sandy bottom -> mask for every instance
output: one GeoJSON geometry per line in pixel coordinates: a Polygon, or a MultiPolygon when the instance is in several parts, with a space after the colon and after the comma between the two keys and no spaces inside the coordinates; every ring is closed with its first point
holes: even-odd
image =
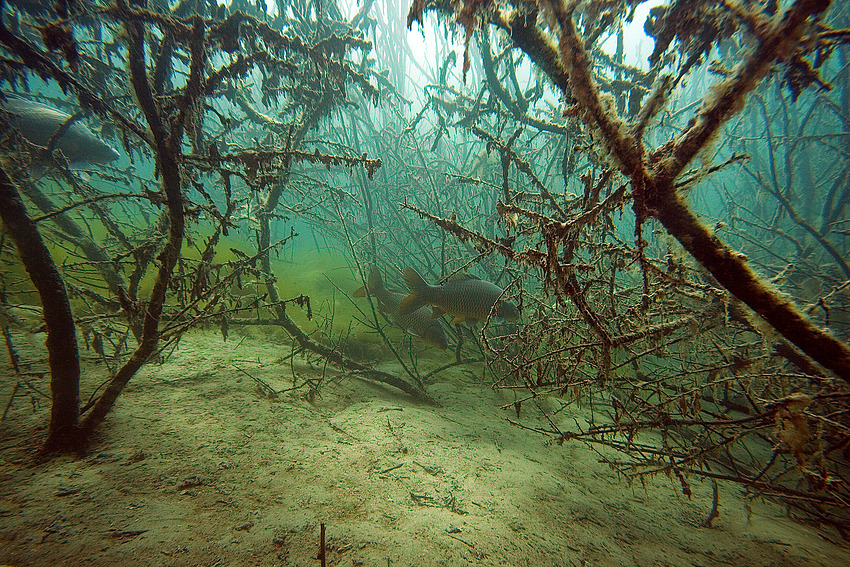
{"type": "MultiPolygon", "coordinates": [[[[320,523],[326,526],[327,565],[363,566],[728,566],[850,565],[850,549],[832,532],[786,520],[783,507],[772,502],[743,500],[736,485],[721,485],[720,514],[711,529],[700,527],[711,506],[711,486],[695,480],[690,501],[677,484],[664,477],[630,487],[599,461],[599,454],[581,444],[552,445],[539,435],[511,426],[499,406],[513,400],[477,381],[469,369],[445,373],[428,387],[439,406],[417,405],[390,390],[348,377],[323,386],[321,396],[308,403],[301,391],[266,398],[248,373],[280,391],[292,385],[292,366],[280,361],[286,350],[270,340],[232,335],[226,343],[211,331],[188,334],[166,365],[149,365],[128,385],[85,459],[63,457],[37,465],[31,455],[43,438],[48,406],[45,400],[36,408],[27,392],[16,396],[0,429],[0,565],[238,566],[318,566],[320,523]]],[[[5,406],[17,381],[7,364],[1,368],[0,401],[5,406]]],[[[294,369],[299,378],[321,376],[322,369],[297,360],[294,369]]],[[[84,373],[87,383],[95,384],[105,376],[103,368],[92,366],[84,373]]],[[[569,407],[561,418],[580,420],[585,409],[569,407]]]]}

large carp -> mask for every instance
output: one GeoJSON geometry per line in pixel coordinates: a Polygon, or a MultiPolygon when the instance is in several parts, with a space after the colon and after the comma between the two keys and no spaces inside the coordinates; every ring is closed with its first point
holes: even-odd
{"type": "Polygon", "coordinates": [[[493,284],[468,275],[462,275],[438,285],[429,285],[415,269],[408,267],[405,272],[405,278],[410,294],[399,305],[399,315],[409,314],[425,305],[433,306],[434,316],[438,317],[445,313],[452,315],[455,323],[465,322],[472,324],[486,320],[491,313],[498,319],[511,320],[519,319],[520,314],[518,308],[512,303],[503,299],[504,290],[493,284]]]}

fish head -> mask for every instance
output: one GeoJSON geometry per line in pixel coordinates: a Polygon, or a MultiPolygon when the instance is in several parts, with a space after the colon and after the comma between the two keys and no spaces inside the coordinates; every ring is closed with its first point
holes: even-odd
{"type": "Polygon", "coordinates": [[[496,312],[496,317],[509,321],[518,319],[520,317],[520,313],[516,305],[508,301],[501,301],[497,307],[496,312]]]}
{"type": "Polygon", "coordinates": [[[442,327],[438,320],[434,320],[432,324],[427,327],[421,337],[426,342],[444,350],[448,348],[448,342],[442,327]]]}

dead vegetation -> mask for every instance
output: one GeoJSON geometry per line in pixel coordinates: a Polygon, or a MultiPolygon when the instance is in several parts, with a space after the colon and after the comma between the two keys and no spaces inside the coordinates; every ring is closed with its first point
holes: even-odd
{"type": "Polygon", "coordinates": [[[580,440],[617,449],[622,458],[601,457],[630,480],[661,473],[678,480],[685,495],[697,477],[737,482],[752,495],[781,497],[796,515],[833,526],[848,535],[848,380],[846,239],[832,232],[844,221],[847,154],[828,140],[847,135],[848,97],[844,64],[830,64],[826,54],[847,53],[840,29],[848,17],[844,6],[827,13],[830,2],[797,1],[778,13],[775,3],[672,4],[652,9],[644,28],[655,40],[648,71],[625,65],[623,29],[639,3],[627,2],[413,2],[408,22],[420,22],[430,9],[460,24],[467,47],[476,33],[488,93],[474,100],[445,90],[431,106],[433,113],[482,139],[501,162],[491,183],[501,232],[470,226],[460,211],[450,219],[425,206],[415,211],[483,254],[502,255],[512,273],[522,275],[525,324],[499,346],[489,346],[496,387],[515,389],[514,421],[558,441],[580,440]],[[537,402],[544,396],[605,407],[588,423],[566,423],[537,402]],[[548,106],[540,86],[518,84],[515,62],[527,56],[564,103],[548,106]],[[549,428],[523,425],[529,410],[544,412],[549,428]],[[601,46],[608,39],[618,42],[613,56],[601,46]],[[829,148],[812,166],[813,147],[829,148]],[[814,166],[828,171],[820,181],[811,174],[814,166]],[[531,167],[521,156],[535,154],[531,167]]]}
{"type": "MultiPolygon", "coordinates": [[[[37,285],[46,277],[30,270],[32,262],[52,265],[48,248],[26,254],[22,248],[40,226],[52,245],[69,253],[51,297],[40,292],[47,325],[54,413],[44,451],[80,449],[109,411],[123,388],[144,363],[172,346],[186,330],[197,325],[219,325],[224,334],[248,312],[284,328],[305,351],[312,352],[349,371],[397,386],[416,398],[428,399],[422,388],[344,356],[329,344],[306,335],[287,314],[286,305],[296,305],[312,316],[309,298],[297,292],[282,297],[276,286],[269,257],[291,243],[296,232],[272,237],[292,168],[298,164],[315,164],[325,168],[362,168],[370,179],[382,162],[360,154],[323,151],[304,138],[344,102],[351,84],[374,104],[378,91],[351,61],[354,52],[368,52],[372,44],[332,6],[316,14],[310,2],[294,5],[274,18],[250,4],[212,9],[206,2],[186,0],[170,10],[166,3],[145,5],[120,0],[114,4],[58,2],[56,9],[26,11],[28,4],[5,13],[0,39],[7,58],[2,79],[8,87],[28,89],[36,76],[74,95],[82,109],[99,115],[132,162],[125,170],[92,170],[90,179],[67,167],[60,156],[44,155],[11,130],[4,140],[6,158],[3,164],[4,260],[10,268],[18,261],[11,255],[13,243],[37,285]],[[110,364],[111,379],[81,408],[75,329],[79,327],[90,348],[110,364]],[[222,241],[248,224],[255,237],[254,249],[225,248],[222,241]],[[264,293],[246,294],[240,289],[249,277],[265,287],[264,293]],[[47,174],[39,178],[32,175],[35,159],[46,160],[47,174]],[[284,109],[274,118],[254,108],[261,103],[284,109]],[[19,195],[44,214],[38,220],[30,217],[19,195]],[[71,319],[67,294],[80,304],[71,319]],[[62,313],[63,325],[55,324],[52,312],[62,313]],[[60,352],[57,345],[74,345],[74,351],[60,352]],[[252,140],[250,132],[263,132],[264,140],[252,140]]],[[[20,303],[27,285],[14,270],[4,271],[4,289],[20,303]]],[[[7,328],[7,349],[14,358],[15,345],[7,328]]]]}
{"type": "MultiPolygon", "coordinates": [[[[425,385],[441,367],[422,369],[415,345],[386,336],[386,323],[374,309],[364,308],[360,321],[379,332],[407,373],[403,379],[346,356],[344,336],[311,336],[294,323],[287,309],[317,309],[299,290],[279,290],[270,263],[298,238],[289,219],[309,223],[350,252],[365,281],[364,265],[377,263],[397,289],[401,270],[410,264],[432,282],[468,269],[508,290],[523,312],[521,324],[448,328],[456,365],[477,362],[496,387],[515,391],[511,420],[561,442],[576,440],[617,450],[599,455],[631,481],[659,473],[673,477],[686,495],[696,478],[736,482],[751,495],[781,497],[795,516],[847,531],[849,435],[847,213],[847,135],[850,106],[847,76],[848,8],[836,3],[797,0],[781,11],[774,2],[672,3],[652,9],[644,28],[655,41],[647,69],[627,63],[625,29],[641,2],[470,1],[364,4],[348,21],[333,3],[297,2],[275,18],[237,1],[228,9],[186,0],[170,11],[158,5],[69,3],[68,13],[24,14],[0,28],[4,82],[20,89],[37,75],[54,81],[105,120],[134,164],[123,171],[105,168],[85,178],[57,163],[43,180],[27,178],[32,153],[15,137],[4,138],[9,192],[17,191],[44,216],[32,220],[51,245],[69,251],[58,269],[75,304],[74,323],[113,376],[102,392],[55,423],[46,447],[68,450],[90,435],[139,366],[170,347],[193,325],[265,325],[282,327],[300,351],[428,400],[425,385]],[[400,34],[398,21],[422,22],[426,11],[437,12],[456,37],[437,41],[437,59],[422,67],[400,34]],[[543,397],[592,406],[594,418],[587,423],[565,422],[543,397]],[[411,102],[410,65],[425,76],[422,108],[411,102]],[[249,238],[252,248],[233,248],[231,235],[249,238]],[[26,34],[46,33],[42,46],[26,34]],[[156,171],[142,169],[151,157],[156,171]]],[[[6,295],[31,289],[10,249],[11,229],[0,246],[6,295]]],[[[317,383],[299,385],[314,394],[317,383]]]]}

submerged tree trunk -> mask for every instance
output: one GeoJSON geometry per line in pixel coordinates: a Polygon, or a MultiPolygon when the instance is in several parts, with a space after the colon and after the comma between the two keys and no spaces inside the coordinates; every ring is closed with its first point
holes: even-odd
{"type": "Polygon", "coordinates": [[[35,223],[31,219],[17,189],[4,170],[0,166],[0,215],[9,235],[15,243],[21,260],[39,294],[43,309],[43,315],[47,330],[46,346],[48,350],[52,398],[51,416],[48,435],[43,447],[44,452],[59,450],[75,450],[79,448],[78,424],[79,410],[79,387],[80,367],[75,325],[63,279],[56,267],[35,223]]]}
{"type": "Polygon", "coordinates": [[[812,359],[850,384],[850,349],[829,333],[818,328],[791,301],[765,283],[748,265],[745,256],[730,249],[706,228],[677,196],[670,194],[667,198],[654,201],[656,208],[654,215],[688,252],[714,276],[720,284],[760,315],[778,332],[812,359]]]}
{"type": "MultiPolygon", "coordinates": [[[[148,82],[145,53],[144,26],[138,23],[126,23],[131,81],[140,106],[150,127],[156,151],[157,162],[162,180],[162,188],[168,209],[169,231],[168,239],[158,257],[160,266],[146,306],[141,341],[139,346],[128,361],[116,374],[81,424],[83,435],[88,437],[103,420],[128,382],[156,350],[160,337],[159,325],[173,271],[180,254],[184,233],[184,203],[180,167],[177,158],[183,135],[182,127],[172,125],[172,131],[167,129],[159,114],[148,82]]],[[[196,88],[204,57],[203,50],[193,51],[189,85],[196,88]]],[[[202,42],[204,28],[202,20],[196,18],[192,32],[193,47],[199,46],[202,42]]],[[[181,112],[193,102],[189,98],[181,112]]]]}

